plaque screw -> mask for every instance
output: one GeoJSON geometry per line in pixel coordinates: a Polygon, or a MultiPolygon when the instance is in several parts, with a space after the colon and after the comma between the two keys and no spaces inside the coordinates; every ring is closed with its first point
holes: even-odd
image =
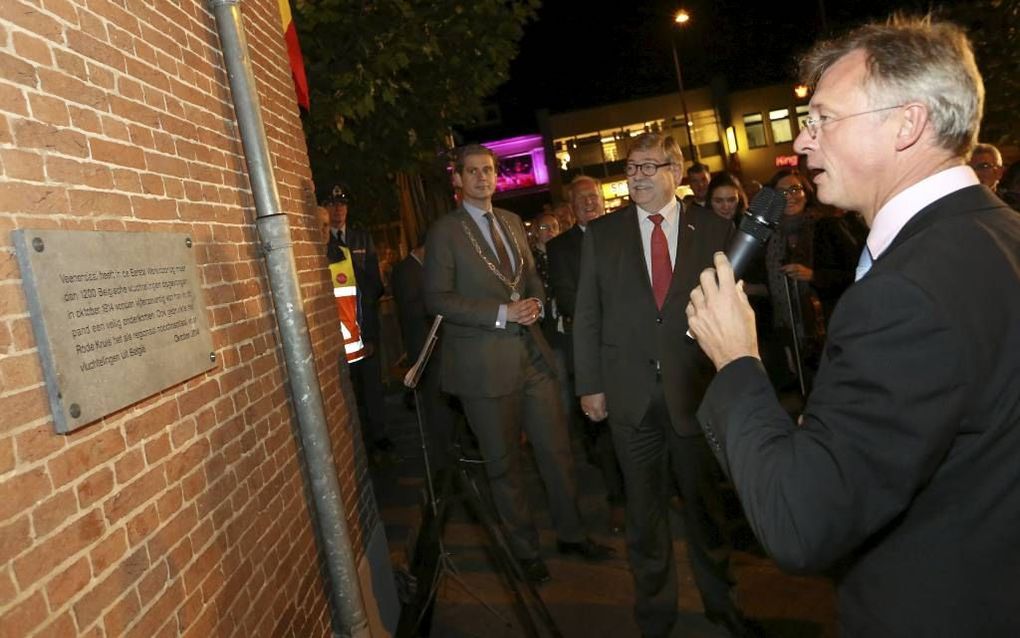
{"type": "Polygon", "coordinates": [[[216,360],[216,353],[214,352],[210,352],[209,354],[209,358],[210,362],[215,362],[216,360]]]}
{"type": "Polygon", "coordinates": [[[186,237],[185,242],[187,248],[191,248],[193,244],[192,240],[190,237],[186,237]]]}
{"type": "Polygon", "coordinates": [[[38,252],[44,252],[44,243],[42,239],[38,237],[35,237],[32,242],[33,248],[38,252]]]}
{"type": "Polygon", "coordinates": [[[80,406],[76,403],[74,403],[69,406],[69,413],[73,418],[77,418],[81,416],[81,411],[80,406]]]}

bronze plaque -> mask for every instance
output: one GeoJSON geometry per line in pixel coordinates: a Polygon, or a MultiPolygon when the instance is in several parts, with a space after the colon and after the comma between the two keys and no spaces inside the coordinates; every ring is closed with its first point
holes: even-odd
{"type": "Polygon", "coordinates": [[[12,232],[57,432],[64,434],[214,367],[212,344],[191,240],[186,234],[147,232],[104,232],[18,229],[12,232]]]}

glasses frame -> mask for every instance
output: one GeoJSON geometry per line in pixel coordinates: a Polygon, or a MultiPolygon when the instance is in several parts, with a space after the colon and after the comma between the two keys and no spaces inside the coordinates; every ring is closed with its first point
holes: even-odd
{"type": "Polygon", "coordinates": [[[625,167],[625,172],[627,176],[634,176],[640,171],[641,174],[648,177],[654,176],[660,168],[672,165],[673,162],[668,161],[663,163],[646,162],[638,164],[636,163],[628,163],[625,167]],[[653,167],[650,169],[647,167],[653,167]]]}
{"type": "Polygon", "coordinates": [[[777,188],[776,191],[785,196],[789,195],[791,193],[806,193],[806,188],[800,184],[796,184],[786,188],[777,188]]]}
{"type": "Polygon", "coordinates": [[[803,127],[808,133],[812,140],[816,140],[818,133],[824,125],[833,123],[860,116],[905,107],[906,103],[897,105],[868,110],[834,118],[827,116],[820,116],[816,118],[809,115],[803,121],[803,127]]]}

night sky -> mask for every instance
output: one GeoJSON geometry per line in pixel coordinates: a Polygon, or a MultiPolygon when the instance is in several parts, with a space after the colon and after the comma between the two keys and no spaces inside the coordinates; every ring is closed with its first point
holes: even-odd
{"type": "Polygon", "coordinates": [[[923,13],[939,4],[914,0],[839,2],[815,0],[776,2],[750,2],[735,0],[688,0],[682,3],[659,0],[636,0],[614,3],[619,9],[599,12],[593,8],[597,3],[572,0],[545,0],[537,21],[527,24],[518,57],[512,63],[510,80],[499,89],[494,99],[499,106],[507,134],[537,129],[533,112],[544,107],[555,113],[677,91],[669,38],[675,29],[671,17],[680,6],[689,12],[693,19],[676,35],[686,89],[707,86],[714,76],[722,75],[731,89],[781,82],[793,79],[795,57],[825,33],[822,18],[823,3],[828,32],[839,31],[868,19],[881,19],[897,8],[923,13]]]}

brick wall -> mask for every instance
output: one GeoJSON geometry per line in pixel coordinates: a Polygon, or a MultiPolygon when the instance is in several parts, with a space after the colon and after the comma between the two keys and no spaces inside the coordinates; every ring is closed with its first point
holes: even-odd
{"type": "MultiPolygon", "coordinates": [[[[327,590],[319,565],[282,357],[263,266],[255,245],[254,210],[214,21],[203,0],[3,0],[0,4],[0,638],[35,636],[319,636],[329,634],[327,590]],[[12,228],[185,232],[194,239],[217,361],[216,368],[67,435],[54,435],[41,368],[12,244],[12,228]]],[[[337,380],[340,342],[313,213],[310,174],[280,28],[277,0],[245,0],[242,9],[283,205],[291,220],[298,266],[353,539],[358,552],[377,515],[366,476],[348,388],[337,380]]]]}

